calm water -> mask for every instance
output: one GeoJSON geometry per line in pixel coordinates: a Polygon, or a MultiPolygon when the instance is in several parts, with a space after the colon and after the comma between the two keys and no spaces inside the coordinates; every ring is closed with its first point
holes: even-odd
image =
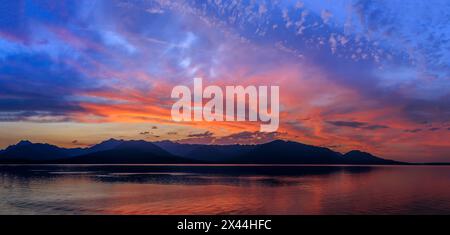
{"type": "Polygon", "coordinates": [[[0,165],[0,214],[450,214],[450,167],[446,166],[214,166],[162,166],[150,165],[96,166],[80,165],[14,166],[0,165]]]}

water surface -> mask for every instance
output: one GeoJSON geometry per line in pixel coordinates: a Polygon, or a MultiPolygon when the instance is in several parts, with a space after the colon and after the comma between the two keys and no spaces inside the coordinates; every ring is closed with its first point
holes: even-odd
{"type": "Polygon", "coordinates": [[[0,214],[450,214],[450,167],[446,166],[266,166],[210,165],[206,166],[154,165],[98,165],[0,165],[0,214]]]}

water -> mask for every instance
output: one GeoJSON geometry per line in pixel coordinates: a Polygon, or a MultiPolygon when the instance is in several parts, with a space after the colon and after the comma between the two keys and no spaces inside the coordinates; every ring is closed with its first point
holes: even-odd
{"type": "Polygon", "coordinates": [[[446,166],[255,166],[244,166],[228,165],[215,166],[137,165],[106,166],[81,165],[68,165],[22,166],[0,165],[0,214],[450,214],[450,167],[446,166]]]}

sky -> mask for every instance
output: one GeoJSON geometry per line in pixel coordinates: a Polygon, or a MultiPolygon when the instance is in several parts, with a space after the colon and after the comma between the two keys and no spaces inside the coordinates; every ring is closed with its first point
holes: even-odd
{"type": "Polygon", "coordinates": [[[144,0],[134,1],[78,0],[74,1],[18,0],[0,2],[0,149],[24,139],[70,147],[85,147],[110,138],[156,141],[169,139],[187,143],[232,144],[262,143],[275,139],[285,139],[329,148],[343,153],[355,149],[367,151],[382,157],[406,161],[450,161],[450,2],[446,0],[418,1],[391,0],[363,1],[352,0],[324,1],[313,0],[243,1],[232,0],[186,1],[144,0]],[[259,122],[173,122],[169,113],[174,100],[170,98],[172,87],[179,85],[192,86],[193,77],[201,77],[206,85],[276,85],[280,87],[280,127],[276,133],[259,132],[259,122]]]}

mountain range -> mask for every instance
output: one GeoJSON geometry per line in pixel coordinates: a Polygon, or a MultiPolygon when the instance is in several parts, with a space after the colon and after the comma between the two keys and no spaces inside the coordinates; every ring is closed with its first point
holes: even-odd
{"type": "Polygon", "coordinates": [[[204,163],[211,164],[384,164],[407,164],[400,162],[381,158],[368,153],[356,150],[343,154],[324,147],[319,147],[290,141],[278,140],[262,144],[250,145],[219,145],[185,144],[169,141],[149,142],[141,140],[124,140],[110,139],[87,148],[64,148],[53,145],[41,143],[35,143],[25,140],[0,151],[0,163],[12,163],[16,164],[27,163],[37,163],[48,164],[52,163],[65,164],[200,164],[204,163]]]}

